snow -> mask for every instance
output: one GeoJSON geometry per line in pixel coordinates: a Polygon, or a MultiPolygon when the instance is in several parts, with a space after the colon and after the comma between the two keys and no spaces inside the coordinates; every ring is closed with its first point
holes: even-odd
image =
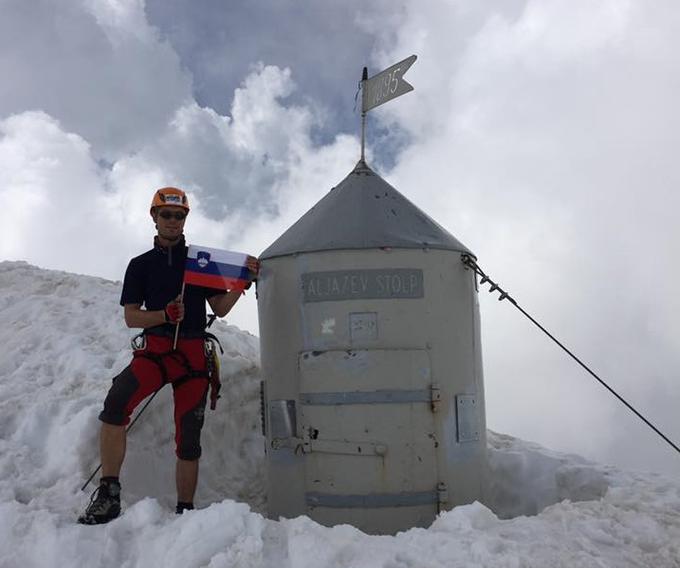
{"type": "Polygon", "coordinates": [[[260,431],[259,404],[260,367],[257,338],[219,321],[212,328],[226,349],[222,358],[223,394],[216,411],[207,411],[196,511],[174,515],[174,448],[170,388],[158,394],[129,435],[127,460],[121,475],[124,515],[107,525],[92,527],[75,524],[94,486],[81,493],[80,487],[97,465],[98,412],[112,377],[128,363],[131,331],[124,327],[118,302],[120,284],[96,278],[40,269],[22,262],[1,262],[0,269],[0,567],[94,566],[99,567],[320,567],[528,567],[532,566],[627,567],[680,567],[680,482],[657,474],[624,471],[546,449],[506,435],[489,432],[490,477],[487,503],[462,506],[439,516],[429,529],[414,529],[392,536],[369,536],[348,525],[326,528],[305,517],[277,520],[265,519],[263,440],[260,431]]]}

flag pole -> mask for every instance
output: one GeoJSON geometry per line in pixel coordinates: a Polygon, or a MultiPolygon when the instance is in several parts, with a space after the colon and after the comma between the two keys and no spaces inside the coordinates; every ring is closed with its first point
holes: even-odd
{"type": "MultiPolygon", "coordinates": [[[[179,320],[176,324],[176,327],[174,336],[173,347],[173,351],[176,350],[178,338],[180,324],[179,320]]],[[[180,302],[182,302],[185,289],[186,282],[184,280],[182,286],[182,287],[180,295],[180,302]]]]}

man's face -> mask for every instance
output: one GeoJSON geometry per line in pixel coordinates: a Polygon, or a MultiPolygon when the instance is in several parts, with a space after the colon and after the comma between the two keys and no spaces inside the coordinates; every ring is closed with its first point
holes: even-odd
{"type": "Polygon", "coordinates": [[[157,227],[159,236],[165,239],[172,241],[177,240],[182,234],[187,212],[184,208],[176,206],[164,206],[156,209],[154,217],[157,227]]]}

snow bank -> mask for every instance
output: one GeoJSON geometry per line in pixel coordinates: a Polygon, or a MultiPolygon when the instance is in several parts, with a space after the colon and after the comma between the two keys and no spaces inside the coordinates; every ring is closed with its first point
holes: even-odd
{"type": "MultiPolygon", "coordinates": [[[[2,455],[13,455],[13,460],[0,460],[2,479],[16,478],[14,483],[0,483],[0,498],[45,505],[54,504],[67,493],[73,494],[72,507],[81,508],[78,487],[98,465],[98,414],[112,378],[130,362],[130,338],[137,332],[124,327],[119,300],[120,284],[90,277],[43,270],[21,263],[0,263],[0,345],[4,346],[0,369],[0,423],[2,455]]],[[[250,502],[256,511],[263,508],[263,445],[259,423],[259,362],[257,338],[218,321],[211,328],[226,349],[222,359],[224,393],[215,411],[208,410],[203,441],[204,453],[197,505],[207,504],[227,497],[250,502]]],[[[149,495],[168,507],[174,502],[174,431],[171,389],[165,388],[158,394],[129,434],[128,455],[121,477],[127,505],[149,495]]]]}
{"type": "Polygon", "coordinates": [[[277,521],[263,519],[263,439],[260,434],[258,339],[218,321],[212,328],[226,349],[222,361],[224,389],[216,411],[207,411],[196,511],[174,516],[174,446],[170,389],[159,393],[129,436],[128,455],[122,476],[125,515],[104,527],[84,527],[73,522],[88,500],[79,488],[97,464],[97,414],[112,377],[128,363],[130,330],[124,327],[118,302],[120,284],[90,277],[43,270],[18,262],[0,262],[0,568],[71,566],[127,567],[174,566],[358,567],[523,566],[680,566],[680,483],[658,475],[625,473],[500,434],[489,433],[490,476],[487,506],[476,503],[442,514],[429,529],[413,529],[392,537],[368,536],[349,526],[323,527],[306,517],[277,521]]]}
{"type": "Polygon", "coordinates": [[[617,472],[614,468],[599,467],[579,456],[562,454],[548,450],[538,445],[490,431],[488,435],[489,455],[489,475],[487,493],[487,504],[502,518],[508,518],[524,515],[535,515],[548,506],[565,500],[578,501],[596,500],[604,497],[617,472]]]}

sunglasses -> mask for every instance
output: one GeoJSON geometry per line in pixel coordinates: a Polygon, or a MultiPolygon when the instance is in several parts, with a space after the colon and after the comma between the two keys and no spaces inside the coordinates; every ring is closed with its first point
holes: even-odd
{"type": "Polygon", "coordinates": [[[159,216],[166,220],[172,219],[173,218],[178,221],[183,221],[186,217],[186,213],[182,212],[160,211],[159,216]]]}

